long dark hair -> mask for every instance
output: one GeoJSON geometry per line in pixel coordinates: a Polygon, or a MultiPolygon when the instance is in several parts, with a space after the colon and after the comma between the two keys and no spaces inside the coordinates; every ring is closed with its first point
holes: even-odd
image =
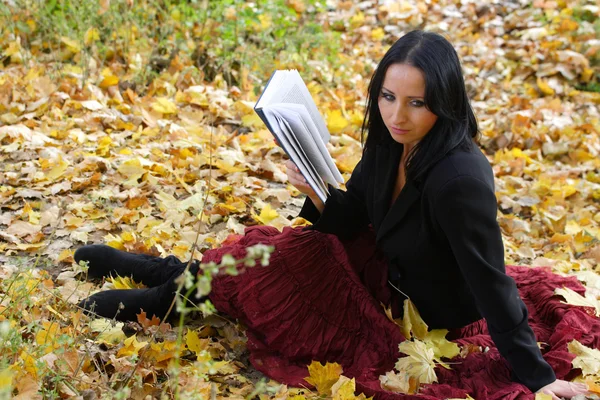
{"type": "Polygon", "coordinates": [[[477,122],[469,101],[458,56],[451,44],[442,36],[435,33],[416,30],[408,33],[395,42],[386,53],[376,69],[369,84],[366,115],[362,125],[361,139],[364,145],[364,152],[378,144],[400,145],[392,139],[382,119],[378,103],[386,71],[390,65],[400,63],[407,64],[422,70],[425,80],[425,94],[424,101],[427,108],[438,117],[433,127],[418,143],[411,151],[406,162],[406,178],[418,181],[423,178],[430,168],[452,151],[458,148],[470,148],[478,134],[477,122]]]}

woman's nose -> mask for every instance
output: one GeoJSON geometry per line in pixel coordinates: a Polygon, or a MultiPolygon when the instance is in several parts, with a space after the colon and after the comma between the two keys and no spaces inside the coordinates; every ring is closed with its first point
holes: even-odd
{"type": "Polygon", "coordinates": [[[395,110],[393,117],[393,121],[395,125],[400,125],[405,122],[407,118],[407,114],[406,109],[403,105],[399,104],[398,105],[395,110]]]}

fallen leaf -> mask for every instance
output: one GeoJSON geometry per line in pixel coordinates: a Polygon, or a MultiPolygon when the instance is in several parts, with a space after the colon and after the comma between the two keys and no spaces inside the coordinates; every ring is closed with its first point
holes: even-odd
{"type": "Polygon", "coordinates": [[[211,339],[205,339],[199,338],[198,334],[195,330],[188,329],[188,332],[186,333],[185,342],[188,349],[193,352],[197,355],[202,351],[207,349],[211,339]]]}
{"type": "Polygon", "coordinates": [[[270,225],[268,224],[280,215],[272,208],[270,204],[266,204],[262,209],[260,215],[254,217],[257,221],[264,225],[270,225]]]}
{"type": "Polygon", "coordinates": [[[435,358],[439,358],[443,357],[446,358],[451,359],[455,357],[460,354],[460,350],[459,346],[455,343],[449,341],[445,338],[449,331],[445,329],[436,329],[428,332],[423,340],[429,347],[433,349],[435,358]]]}
{"type": "Polygon", "coordinates": [[[594,379],[594,377],[588,377],[585,381],[589,391],[594,392],[592,393],[600,394],[600,385],[598,381],[598,379],[594,379]]]}
{"type": "Polygon", "coordinates": [[[137,316],[138,323],[141,325],[144,330],[146,330],[152,326],[159,326],[161,322],[159,318],[153,314],[152,319],[148,319],[145,311],[141,311],[137,316]]]}
{"type": "Polygon", "coordinates": [[[118,276],[116,277],[110,277],[108,280],[113,284],[115,289],[130,289],[145,288],[145,285],[141,284],[142,283],[137,283],[130,277],[122,277],[118,276]]]}
{"type": "Polygon", "coordinates": [[[177,106],[169,99],[164,97],[160,97],[156,99],[157,100],[151,104],[152,108],[156,111],[163,114],[175,114],[177,111],[177,106]]]}
{"type": "Polygon", "coordinates": [[[344,130],[350,123],[343,117],[341,111],[338,109],[327,112],[327,126],[331,134],[338,134],[344,130]]]}
{"type": "Polygon", "coordinates": [[[118,344],[122,342],[127,338],[122,329],[124,325],[122,322],[115,322],[111,320],[103,318],[99,318],[91,321],[89,325],[92,331],[98,333],[96,340],[101,343],[114,344],[118,344]]]}
{"type": "Polygon", "coordinates": [[[584,297],[579,294],[571,289],[565,287],[555,289],[555,294],[564,297],[566,301],[561,303],[579,306],[590,307],[596,310],[596,316],[600,316],[600,301],[592,297],[584,297]]]}
{"type": "Polygon", "coordinates": [[[100,110],[104,108],[104,106],[96,100],[86,100],[88,101],[83,101],[81,102],[82,106],[88,110],[92,111],[96,111],[100,110]]]}
{"type": "Polygon", "coordinates": [[[139,351],[149,343],[144,341],[139,342],[135,335],[130,337],[123,342],[123,346],[117,353],[117,357],[122,357],[127,356],[138,355],[139,351]]]}
{"type": "Polygon", "coordinates": [[[19,378],[15,385],[16,387],[17,395],[12,397],[13,400],[36,400],[44,398],[39,392],[41,386],[39,382],[31,375],[28,374],[23,377],[19,378]]]}
{"type": "Polygon", "coordinates": [[[342,375],[335,384],[331,387],[331,395],[333,400],[348,400],[365,399],[364,395],[355,396],[356,385],[354,377],[351,379],[342,375]]]}
{"type": "Polygon", "coordinates": [[[342,372],[342,367],[336,363],[330,363],[328,362],[324,365],[317,361],[313,361],[308,367],[309,377],[305,378],[307,382],[315,387],[320,395],[329,396],[331,395],[331,388],[339,379],[342,372]]]}
{"type": "Polygon", "coordinates": [[[401,372],[404,371],[414,378],[420,383],[430,383],[437,382],[437,377],[435,372],[434,353],[432,349],[428,347],[425,343],[417,339],[410,341],[404,341],[399,346],[399,351],[406,355],[406,357],[400,357],[395,366],[396,370],[401,372]]]}
{"type": "Polygon", "coordinates": [[[408,394],[411,393],[410,375],[405,372],[388,371],[385,375],[381,375],[379,378],[381,387],[386,390],[398,393],[408,394]]]}
{"type": "Polygon", "coordinates": [[[8,393],[6,392],[11,392],[13,387],[13,378],[15,374],[13,370],[9,367],[4,369],[0,371],[0,394],[1,392],[8,393]]]}
{"type": "Polygon", "coordinates": [[[572,362],[573,367],[581,369],[583,376],[600,376],[600,350],[587,347],[576,340],[572,340],[568,345],[568,351],[572,354],[576,355],[576,357],[572,362]]]}
{"type": "Polygon", "coordinates": [[[423,340],[427,336],[428,327],[421,317],[413,302],[409,299],[404,299],[404,307],[402,323],[402,330],[404,335],[407,340],[413,337],[423,340]]]}

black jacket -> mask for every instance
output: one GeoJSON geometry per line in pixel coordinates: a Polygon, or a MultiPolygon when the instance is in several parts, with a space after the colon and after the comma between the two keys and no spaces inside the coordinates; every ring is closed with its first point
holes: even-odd
{"type": "Polygon", "coordinates": [[[476,145],[470,150],[459,150],[450,154],[434,166],[419,185],[409,179],[390,209],[391,195],[395,185],[402,147],[394,143],[379,145],[367,150],[353,172],[346,186],[347,192],[330,188],[331,194],[321,215],[308,198],[299,216],[313,222],[313,229],[343,237],[351,236],[371,224],[375,231],[378,245],[389,261],[389,278],[413,301],[424,320],[432,328],[458,328],[482,318],[486,319],[490,334],[500,352],[509,361],[516,379],[534,391],[556,380],[553,369],[543,359],[534,334],[528,323],[528,312],[518,293],[514,280],[505,274],[504,251],[500,229],[497,220],[497,203],[495,195],[493,171],[488,161],[476,145]]]}

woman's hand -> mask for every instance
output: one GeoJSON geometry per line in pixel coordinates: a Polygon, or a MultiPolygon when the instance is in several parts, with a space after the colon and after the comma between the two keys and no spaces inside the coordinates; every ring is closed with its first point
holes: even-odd
{"type": "Polygon", "coordinates": [[[310,197],[317,197],[315,192],[313,190],[309,185],[295,164],[290,160],[285,162],[286,169],[286,173],[289,181],[297,190],[306,195],[310,197]]]}
{"type": "Polygon", "coordinates": [[[288,177],[289,182],[299,191],[304,194],[308,196],[319,211],[322,212],[324,205],[315,192],[310,186],[300,172],[296,165],[290,160],[285,162],[286,169],[286,173],[288,177]]]}
{"type": "Polygon", "coordinates": [[[587,384],[571,382],[556,379],[554,382],[539,389],[537,393],[542,393],[547,394],[552,396],[553,400],[558,400],[562,397],[569,399],[579,394],[587,395],[592,393],[587,389],[587,384]]]}

